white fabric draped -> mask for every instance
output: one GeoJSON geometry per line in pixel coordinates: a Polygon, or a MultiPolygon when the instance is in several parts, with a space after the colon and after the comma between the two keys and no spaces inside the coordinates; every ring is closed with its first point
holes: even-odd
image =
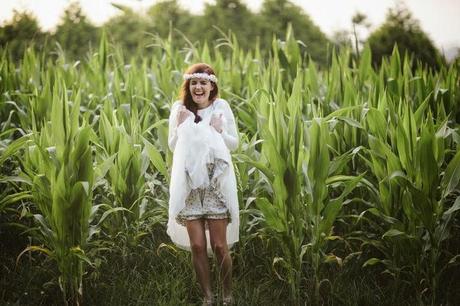
{"type": "MultiPolygon", "coordinates": [[[[239,211],[236,180],[230,152],[238,147],[238,134],[233,114],[227,102],[222,99],[217,99],[208,107],[197,112],[203,120],[195,125],[193,116],[188,117],[183,123],[177,126],[177,113],[183,103],[179,100],[173,104],[169,119],[169,131],[168,144],[173,153],[173,162],[171,174],[169,206],[169,216],[167,233],[178,247],[190,250],[190,244],[187,229],[176,221],[176,217],[185,206],[186,199],[192,189],[205,187],[209,185],[209,179],[206,165],[216,159],[223,159],[228,165],[217,179],[217,185],[225,199],[230,214],[231,220],[227,227],[227,240],[229,247],[239,240],[239,211]],[[209,123],[213,114],[218,116],[222,114],[224,124],[222,133],[218,133],[209,123]]],[[[211,253],[208,230],[206,230],[208,253],[211,253]]]]}

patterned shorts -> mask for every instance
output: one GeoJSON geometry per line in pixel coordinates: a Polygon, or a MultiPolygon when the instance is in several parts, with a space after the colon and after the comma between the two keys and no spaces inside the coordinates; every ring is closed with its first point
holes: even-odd
{"type": "MultiPolygon", "coordinates": [[[[185,226],[185,221],[201,219],[230,219],[229,212],[224,198],[218,187],[211,180],[211,184],[207,188],[193,189],[190,193],[185,202],[185,207],[178,215],[176,219],[179,224],[185,226]]],[[[214,164],[209,164],[208,169],[209,177],[212,178],[215,169],[214,164]]]]}

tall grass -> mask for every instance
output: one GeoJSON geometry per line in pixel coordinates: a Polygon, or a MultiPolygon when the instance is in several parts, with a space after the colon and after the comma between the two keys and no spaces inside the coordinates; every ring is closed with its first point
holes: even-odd
{"type": "MultiPolygon", "coordinates": [[[[385,303],[394,303],[402,297],[413,303],[432,305],[451,302],[443,287],[446,277],[460,261],[460,252],[453,235],[458,227],[460,163],[458,123],[460,92],[458,66],[443,67],[438,71],[428,70],[407,57],[402,62],[397,49],[378,68],[372,66],[370,49],[366,47],[356,59],[347,49],[332,55],[329,69],[321,70],[304,54],[290,29],[285,42],[274,39],[269,57],[263,58],[259,49],[249,53],[241,50],[234,35],[226,36],[214,47],[189,44],[183,49],[173,48],[171,41],[152,38],[150,58],[133,57],[125,63],[123,50],[109,44],[103,36],[97,52],[77,62],[68,62],[62,49],[52,58],[28,50],[19,66],[10,61],[6,52],[2,54],[0,66],[0,110],[1,214],[29,216],[35,226],[25,233],[33,240],[24,251],[40,251],[55,261],[58,271],[58,283],[69,305],[83,302],[82,284],[97,285],[107,267],[119,264],[124,272],[129,270],[138,251],[170,266],[179,261],[183,266],[188,258],[157,232],[165,230],[171,153],[167,146],[167,121],[170,105],[177,97],[182,72],[190,63],[205,61],[211,63],[219,76],[221,95],[230,102],[238,120],[242,143],[234,155],[237,174],[241,214],[241,243],[235,250],[236,278],[249,284],[260,284],[262,289],[241,289],[241,302],[255,292],[256,297],[272,293],[280,301],[295,305],[328,303],[347,299],[333,295],[342,288],[351,288],[340,277],[350,269],[370,277],[377,283],[387,279],[385,303]]],[[[22,219],[16,222],[24,227],[29,225],[22,219]]],[[[186,298],[178,298],[173,301],[186,303],[186,298]]],[[[20,255],[18,264],[25,262],[20,255]]]]}

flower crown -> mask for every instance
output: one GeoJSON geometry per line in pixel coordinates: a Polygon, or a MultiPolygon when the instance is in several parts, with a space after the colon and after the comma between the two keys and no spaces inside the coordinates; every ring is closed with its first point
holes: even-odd
{"type": "Polygon", "coordinates": [[[217,83],[217,78],[214,74],[200,73],[194,73],[190,74],[184,74],[183,76],[184,80],[189,80],[193,78],[197,78],[204,79],[217,83]]]}

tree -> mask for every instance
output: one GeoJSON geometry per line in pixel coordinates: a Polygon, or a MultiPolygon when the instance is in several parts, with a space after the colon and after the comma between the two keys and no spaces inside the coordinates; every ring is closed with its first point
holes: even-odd
{"type": "Polygon", "coordinates": [[[333,33],[333,34],[331,38],[333,44],[336,49],[339,50],[343,48],[348,49],[346,48],[351,49],[353,45],[350,31],[346,30],[338,30],[333,33]]]}
{"type": "Polygon", "coordinates": [[[221,33],[212,26],[215,26],[225,32],[230,30],[237,36],[239,44],[245,49],[248,49],[254,46],[255,42],[255,38],[258,33],[256,21],[254,14],[239,0],[216,0],[214,5],[210,4],[206,4],[203,17],[198,19],[200,21],[197,25],[197,36],[205,38],[209,42],[213,42],[222,37],[221,33]]]}
{"type": "Polygon", "coordinates": [[[54,38],[71,57],[75,59],[83,57],[88,51],[90,46],[96,46],[100,36],[98,28],[92,24],[84,14],[80,6],[77,2],[72,2],[66,9],[54,35],[54,38]]]}
{"type": "Polygon", "coordinates": [[[354,41],[355,51],[358,56],[359,56],[359,52],[364,41],[360,38],[357,29],[357,27],[363,27],[369,30],[370,24],[367,20],[367,16],[362,13],[358,12],[357,11],[352,18],[352,24],[354,41]]]}
{"type": "Polygon", "coordinates": [[[362,30],[366,29],[367,31],[371,25],[367,20],[367,16],[360,12],[356,12],[353,16],[351,21],[352,25],[351,30],[339,30],[334,32],[331,38],[334,45],[337,50],[339,50],[343,48],[352,50],[353,48],[356,55],[359,56],[359,51],[361,50],[365,40],[362,39],[362,30]]]}
{"type": "Polygon", "coordinates": [[[28,12],[20,12],[15,10],[11,21],[7,22],[4,26],[0,28],[0,48],[3,49],[8,45],[9,52],[14,60],[18,60],[22,58],[24,52],[27,48],[32,46],[37,47],[41,46],[43,41],[45,38],[45,33],[42,32],[35,16],[28,12]]]}
{"type": "Polygon", "coordinates": [[[287,0],[265,0],[262,6],[259,19],[261,32],[261,45],[266,48],[270,46],[274,35],[282,39],[285,38],[287,26],[291,24],[296,38],[305,43],[308,54],[318,63],[323,64],[327,64],[327,46],[329,42],[327,38],[317,25],[315,25],[308,15],[304,12],[302,8],[294,4],[287,0]]]}
{"type": "Polygon", "coordinates": [[[405,6],[399,6],[394,9],[389,9],[384,23],[368,37],[368,42],[372,51],[374,64],[380,65],[383,56],[390,56],[396,43],[399,50],[400,54],[408,54],[413,55],[420,61],[433,68],[438,68],[444,62],[440,54],[429,37],[424,33],[419,24],[418,20],[414,19],[410,11],[405,6]]]}
{"type": "Polygon", "coordinates": [[[120,45],[127,54],[133,54],[140,48],[145,46],[146,31],[147,33],[149,26],[146,18],[134,12],[131,8],[120,5],[112,4],[117,8],[121,10],[122,14],[113,17],[104,24],[104,28],[106,29],[110,39],[114,43],[120,45]]]}
{"type": "MultiPolygon", "coordinates": [[[[163,0],[150,7],[147,14],[151,22],[150,24],[153,32],[164,38],[168,36],[171,30],[177,29],[184,33],[188,39],[192,39],[194,22],[199,17],[193,16],[187,11],[181,8],[177,1],[178,0],[163,0]]],[[[173,33],[173,37],[177,36],[173,33]]]]}

